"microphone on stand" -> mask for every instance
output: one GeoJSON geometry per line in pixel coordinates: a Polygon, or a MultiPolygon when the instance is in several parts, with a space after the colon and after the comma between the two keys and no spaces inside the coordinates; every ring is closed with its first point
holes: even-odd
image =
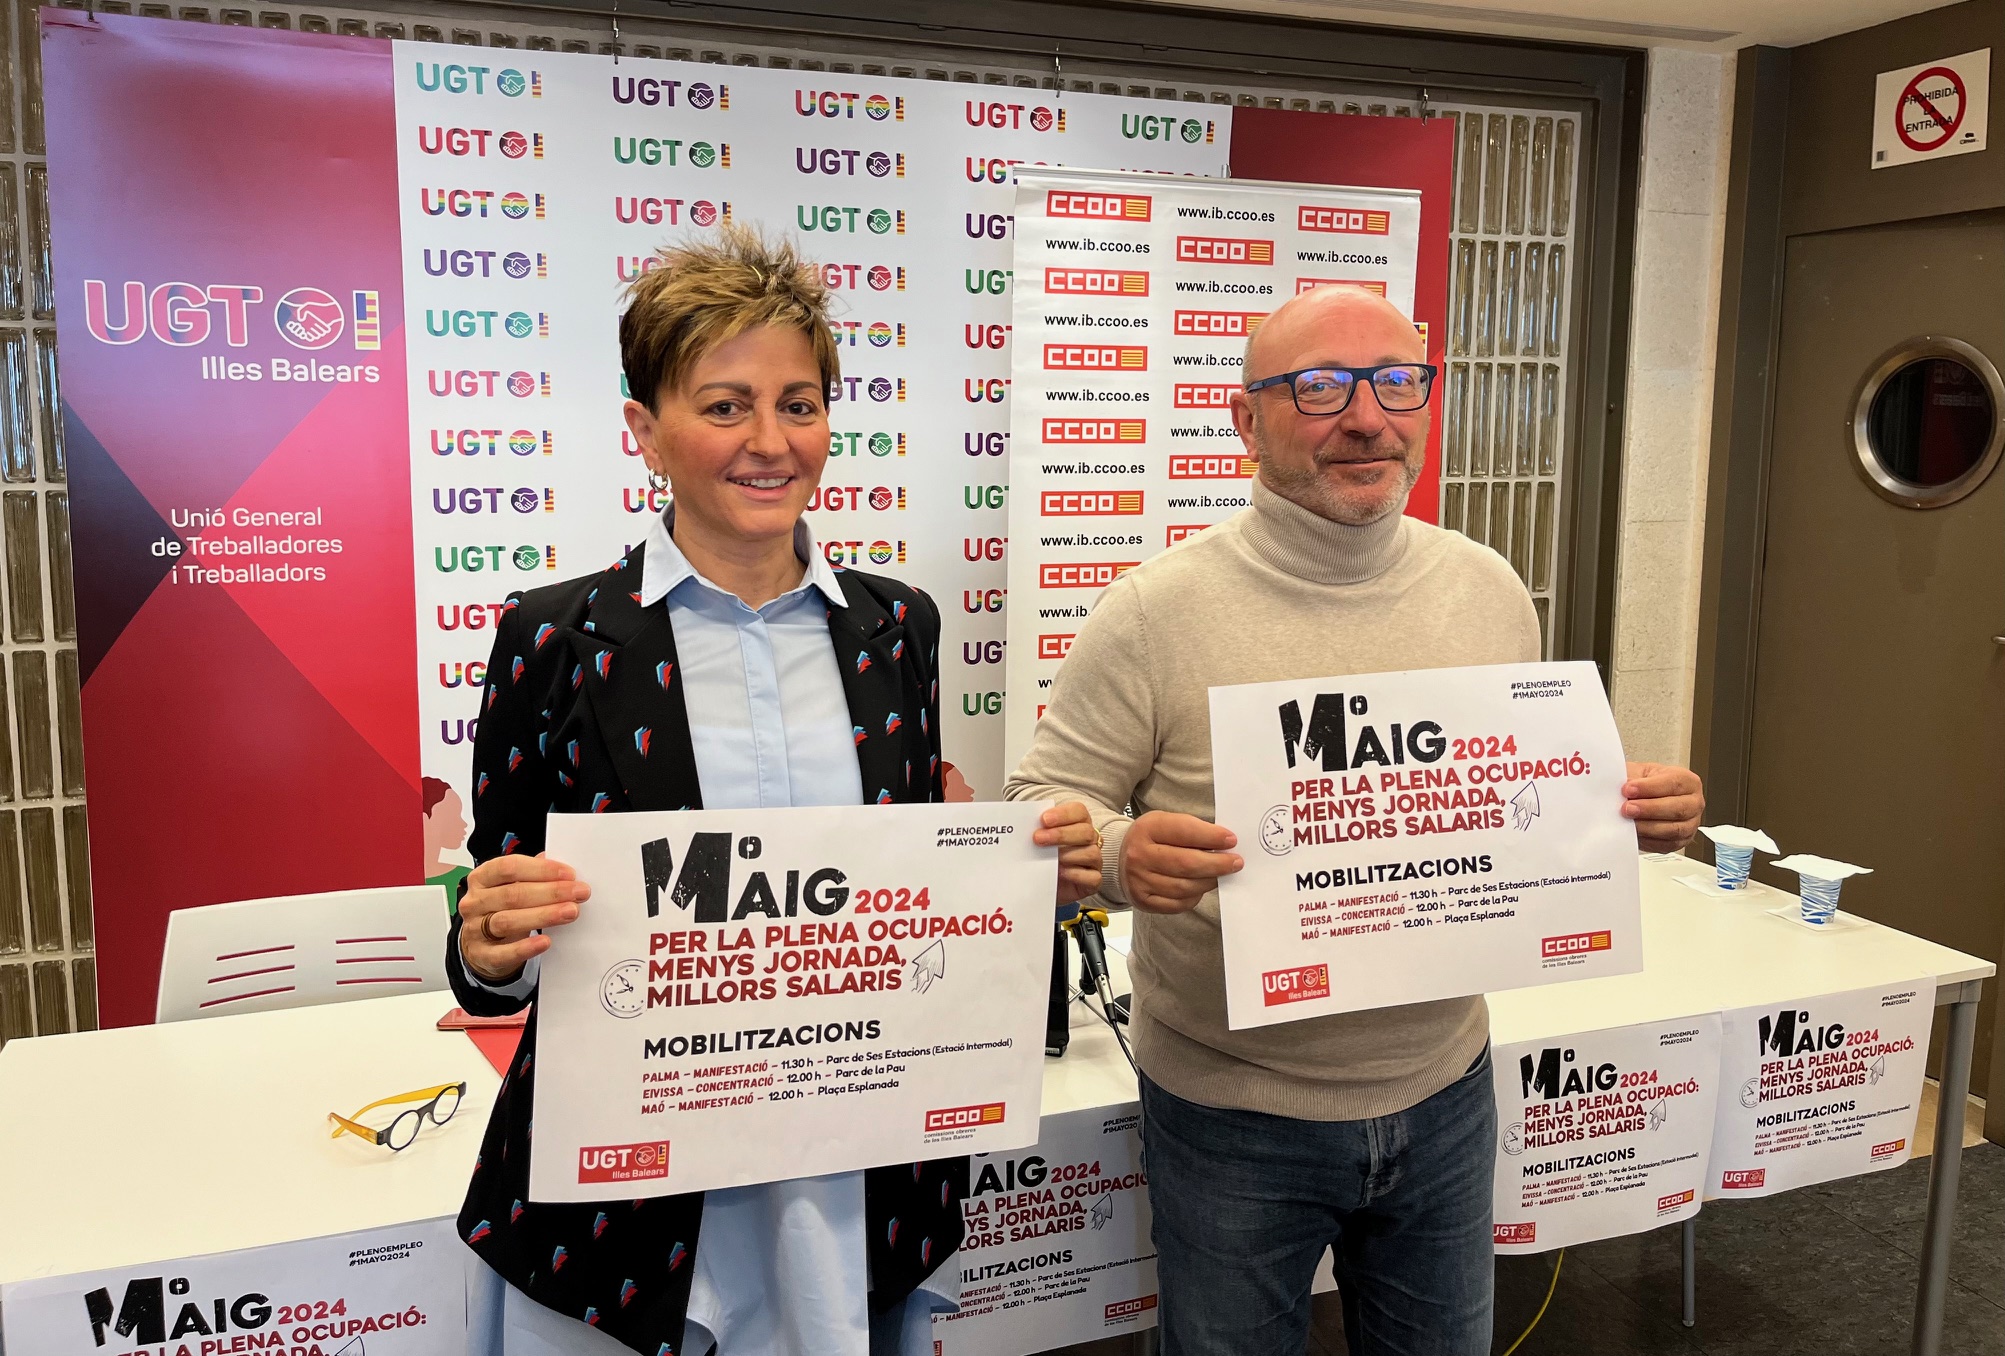
{"type": "MultiPolygon", "coordinates": [[[[1106,958],[1103,925],[1107,918],[1103,910],[1081,909],[1074,920],[1063,925],[1070,931],[1082,957],[1086,978],[1091,990],[1103,996],[1111,991],[1111,977],[1106,958]]],[[[1109,1006],[1118,1019],[1125,1019],[1115,1006],[1109,1006]]]]}
{"type": "Polygon", "coordinates": [[[1132,1068],[1135,1062],[1120,1027],[1127,1019],[1124,1000],[1117,1001],[1112,994],[1111,981],[1106,959],[1103,927],[1107,921],[1105,910],[1074,904],[1060,907],[1059,927],[1071,933],[1082,955],[1087,978],[1101,1005],[1101,1014],[1115,1034],[1118,1041],[1132,1068]]]}

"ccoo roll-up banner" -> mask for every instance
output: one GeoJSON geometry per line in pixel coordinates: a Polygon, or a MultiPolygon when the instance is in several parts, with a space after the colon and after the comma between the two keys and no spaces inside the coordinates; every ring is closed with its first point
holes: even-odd
{"type": "Polygon", "coordinates": [[[1232,423],[1228,399],[1241,386],[1242,351],[1265,317],[1289,298],[1320,286],[1349,285],[1375,291],[1412,315],[1419,262],[1421,195],[1418,191],[1239,181],[1208,182],[1086,170],[1023,167],[1017,172],[1014,385],[1011,407],[1009,685],[1004,762],[1013,766],[1027,748],[1052,679],[1101,591],[1127,570],[1243,508],[1255,468],[1232,423]]]}
{"type": "MultiPolygon", "coordinates": [[[[468,743],[495,617],[508,592],[603,568],[659,508],[620,425],[616,325],[621,290],[657,247],[730,217],[796,236],[836,290],[844,367],[825,486],[809,517],[832,560],[901,575],[934,593],[945,616],[942,698],[950,790],[992,797],[1001,783],[1014,165],[1064,164],[1222,176],[1235,112],[1119,98],[566,54],[482,51],[50,10],[44,21],[58,321],[74,498],[74,538],[102,1020],[112,1026],[150,1017],[166,912],[216,901],[436,879],[450,888],[464,869],[468,743]]],[[[1259,145],[1272,145],[1275,118],[1329,119],[1361,165],[1443,172],[1448,137],[1419,138],[1411,121],[1270,112],[1259,145]]]]}

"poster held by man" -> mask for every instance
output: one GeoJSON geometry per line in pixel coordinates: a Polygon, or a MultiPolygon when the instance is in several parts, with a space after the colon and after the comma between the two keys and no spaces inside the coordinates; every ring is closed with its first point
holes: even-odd
{"type": "Polygon", "coordinates": [[[1641,926],[1635,831],[1619,810],[1628,773],[1615,724],[1594,665],[1578,662],[1481,666],[1212,687],[1209,702],[1218,822],[1250,846],[1244,870],[1219,881],[1228,1006],[1233,1029],[1642,969],[1641,926]]]}

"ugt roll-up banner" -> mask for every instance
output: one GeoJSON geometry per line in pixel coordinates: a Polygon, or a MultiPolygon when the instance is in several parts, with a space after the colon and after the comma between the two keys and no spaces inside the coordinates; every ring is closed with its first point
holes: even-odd
{"type": "Polygon", "coordinates": [[[101,1021],[118,1026],[151,1020],[167,914],[175,908],[304,892],[416,882],[420,859],[419,706],[395,112],[389,44],[48,9],[42,16],[64,432],[68,449],[101,1021]]]}
{"type": "Polygon", "coordinates": [[[1129,569],[1244,507],[1255,467],[1233,426],[1228,401],[1241,384],[1242,350],[1266,316],[1292,296],[1329,284],[1365,287],[1412,314],[1418,268],[1421,200],[1419,192],[1246,182],[1167,181],[1157,176],[1042,168],[1017,172],[1014,385],[1011,409],[1009,683],[1004,762],[1013,766],[1027,748],[1053,677],[1100,592],[1129,569]]]}

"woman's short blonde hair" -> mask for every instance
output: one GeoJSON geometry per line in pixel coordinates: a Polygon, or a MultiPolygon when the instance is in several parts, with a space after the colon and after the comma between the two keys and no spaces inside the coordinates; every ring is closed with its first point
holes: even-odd
{"type": "Polygon", "coordinates": [[[726,222],[713,236],[659,249],[649,270],[627,288],[628,306],[620,321],[621,362],[631,397],[657,411],[662,391],[680,389],[692,366],[715,347],[749,329],[770,325],[801,330],[810,341],[826,390],[839,376],[839,357],[826,312],[830,295],[819,267],[801,256],[791,240],[769,239],[754,227],[726,222]]]}

